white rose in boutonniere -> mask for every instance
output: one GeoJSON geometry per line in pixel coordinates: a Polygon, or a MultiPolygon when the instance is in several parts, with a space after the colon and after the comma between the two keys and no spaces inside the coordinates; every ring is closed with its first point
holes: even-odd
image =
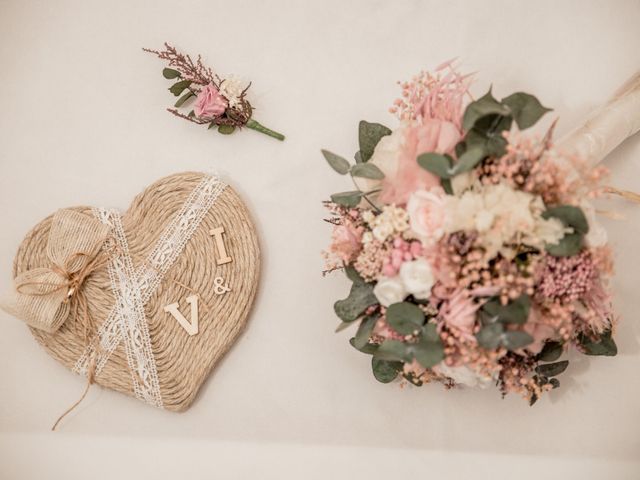
{"type": "Polygon", "coordinates": [[[400,276],[406,290],[410,293],[417,299],[427,299],[431,294],[431,289],[435,282],[432,270],[430,265],[426,259],[422,258],[416,260],[405,262],[400,268],[400,276]]]}
{"type": "Polygon", "coordinates": [[[402,302],[408,294],[401,279],[397,277],[381,277],[373,290],[373,292],[381,305],[388,306],[394,303],[402,302]]]}

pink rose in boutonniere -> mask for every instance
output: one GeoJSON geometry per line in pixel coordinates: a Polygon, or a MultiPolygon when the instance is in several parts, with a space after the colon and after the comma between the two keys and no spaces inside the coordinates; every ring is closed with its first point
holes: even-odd
{"type": "Polygon", "coordinates": [[[168,89],[174,96],[179,97],[172,108],[167,109],[171,114],[188,121],[201,125],[208,125],[209,130],[215,128],[220,134],[232,134],[236,129],[247,127],[282,141],[285,137],[281,134],[262,125],[252,117],[253,107],[246,98],[247,92],[251,84],[247,82],[243,82],[234,77],[222,78],[211,69],[203,64],[200,55],[195,61],[188,55],[180,53],[173,47],[165,42],[165,49],[161,51],[142,49],[167,62],[168,67],[163,69],[163,76],[168,79],[177,81],[168,89]],[[184,113],[178,109],[187,107],[195,99],[193,107],[188,113],[184,113]]]}
{"type": "Polygon", "coordinates": [[[227,100],[222,96],[217,88],[212,83],[202,88],[196,98],[196,101],[193,109],[196,116],[203,119],[212,120],[216,117],[218,117],[224,113],[228,105],[227,100]]]}

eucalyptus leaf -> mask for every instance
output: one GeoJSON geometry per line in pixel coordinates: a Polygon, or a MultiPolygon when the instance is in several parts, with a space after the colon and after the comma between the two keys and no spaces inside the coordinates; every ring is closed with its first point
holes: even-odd
{"type": "Polygon", "coordinates": [[[553,341],[547,341],[541,351],[537,356],[538,360],[546,362],[553,362],[557,360],[562,355],[563,351],[563,346],[561,343],[553,341]]]}
{"type": "Polygon", "coordinates": [[[372,359],[372,369],[374,376],[379,382],[384,383],[389,383],[395,379],[402,368],[402,362],[389,361],[378,358],[375,355],[372,359]]]}
{"type": "Polygon", "coordinates": [[[218,132],[222,134],[227,135],[233,133],[235,130],[235,126],[231,125],[219,125],[218,128],[218,132]]]}
{"type": "Polygon", "coordinates": [[[487,155],[484,145],[474,145],[468,149],[459,157],[457,162],[451,169],[451,175],[454,176],[458,174],[472,169],[487,156],[487,155]]]}
{"type": "Polygon", "coordinates": [[[167,79],[172,79],[177,78],[181,76],[180,72],[174,69],[168,68],[164,68],[162,72],[163,76],[167,79]]]}
{"type": "Polygon", "coordinates": [[[418,164],[424,169],[436,175],[441,178],[447,179],[451,178],[452,158],[447,155],[444,155],[430,152],[419,155],[417,159],[418,164]]]}
{"type": "Polygon", "coordinates": [[[494,98],[490,90],[484,96],[475,101],[470,103],[465,110],[463,117],[463,129],[468,132],[480,119],[489,115],[509,116],[510,110],[507,106],[503,105],[494,98]]]}
{"type": "Polygon", "coordinates": [[[535,96],[522,92],[517,92],[503,99],[502,103],[510,107],[511,113],[519,128],[523,130],[532,126],[546,113],[552,110],[551,109],[544,107],[535,96]]]}
{"type": "Polygon", "coordinates": [[[415,359],[419,363],[425,368],[430,368],[434,366],[444,359],[444,347],[439,338],[437,341],[431,341],[423,337],[418,343],[412,345],[412,352],[415,359]]]}
{"type": "Polygon", "coordinates": [[[493,324],[486,325],[476,334],[476,338],[480,346],[486,349],[491,350],[495,349],[501,344],[504,328],[501,323],[491,323],[493,324]]]}
{"type": "Polygon", "coordinates": [[[546,377],[553,377],[558,375],[565,371],[568,366],[569,361],[565,360],[560,362],[538,365],[535,369],[537,373],[546,377]]]}
{"type": "Polygon", "coordinates": [[[177,108],[181,107],[186,101],[195,96],[194,92],[189,91],[186,93],[175,102],[174,106],[177,108]]]}
{"type": "Polygon", "coordinates": [[[361,284],[362,283],[366,283],[364,279],[363,279],[355,268],[351,266],[346,266],[344,269],[345,274],[349,280],[350,280],[355,283],[361,284]]]}
{"type": "Polygon", "coordinates": [[[441,185],[443,189],[447,195],[453,195],[454,193],[452,185],[451,179],[447,178],[441,178],[441,185]]]}
{"type": "Polygon", "coordinates": [[[357,164],[365,163],[364,162],[362,158],[361,153],[360,151],[357,151],[354,156],[354,159],[357,164]]]}
{"type": "Polygon", "coordinates": [[[578,341],[584,351],[584,354],[598,356],[616,356],[618,351],[614,340],[613,340],[611,331],[609,330],[600,336],[600,338],[598,342],[583,334],[579,335],[578,341]]]}
{"type": "Polygon", "coordinates": [[[408,335],[412,333],[423,325],[425,317],[424,312],[414,304],[407,302],[401,302],[390,305],[386,312],[386,319],[389,324],[394,330],[403,335],[408,335]]]}
{"type": "Polygon", "coordinates": [[[558,257],[566,257],[576,255],[581,251],[583,242],[583,236],[580,234],[572,233],[570,234],[565,234],[564,237],[554,244],[548,243],[545,245],[545,249],[550,255],[558,257]]]}
{"type": "Polygon", "coordinates": [[[377,180],[381,180],[385,177],[384,173],[375,165],[371,163],[362,163],[354,165],[351,169],[351,174],[355,177],[359,177],[377,180]]]}
{"type": "Polygon", "coordinates": [[[365,347],[368,343],[375,326],[379,318],[379,315],[371,315],[364,318],[361,322],[354,338],[354,347],[360,350],[365,347]]]}
{"type": "Polygon", "coordinates": [[[544,219],[553,218],[558,218],[565,226],[573,228],[574,232],[583,235],[589,232],[589,225],[587,219],[582,210],[578,207],[570,205],[561,205],[547,209],[542,215],[544,219]]]}
{"type": "Polygon", "coordinates": [[[502,337],[501,342],[503,346],[510,350],[516,350],[525,347],[533,342],[533,337],[524,331],[515,330],[505,332],[502,337]]]}
{"type": "Polygon", "coordinates": [[[522,324],[527,321],[529,314],[531,302],[529,296],[524,294],[519,297],[511,301],[507,305],[503,305],[498,298],[493,298],[483,305],[481,312],[481,317],[484,323],[492,323],[496,322],[522,324]]]}
{"type": "Polygon", "coordinates": [[[377,299],[373,292],[373,286],[370,284],[358,284],[354,283],[352,286],[348,297],[342,300],[335,302],[334,307],[334,311],[340,319],[346,322],[351,322],[357,320],[367,307],[378,303],[377,299]]]}
{"type": "Polygon", "coordinates": [[[347,192],[343,192],[331,195],[331,200],[335,203],[344,206],[353,208],[357,206],[360,202],[363,194],[359,191],[349,191],[347,192]]]}
{"type": "Polygon", "coordinates": [[[178,97],[185,89],[189,87],[192,82],[189,80],[181,80],[171,86],[168,90],[173,94],[178,97]]]}
{"type": "Polygon", "coordinates": [[[352,337],[349,342],[355,349],[363,353],[373,355],[378,350],[379,346],[380,345],[376,344],[368,343],[361,348],[356,347],[355,342],[355,337],[352,337]]]}
{"type": "Polygon", "coordinates": [[[363,162],[367,162],[372,156],[376,146],[382,137],[389,135],[393,132],[387,127],[378,123],[370,123],[363,120],[359,124],[359,139],[360,155],[363,162]]]}
{"type": "Polygon", "coordinates": [[[350,165],[348,161],[342,157],[331,152],[323,149],[321,151],[324,157],[333,170],[342,175],[349,173],[350,165]]]}
{"type": "Polygon", "coordinates": [[[579,207],[568,205],[562,205],[548,209],[542,214],[543,218],[555,218],[561,221],[565,227],[569,227],[573,229],[573,233],[565,234],[563,238],[558,242],[554,244],[548,243],[545,247],[546,251],[551,255],[561,257],[572,256],[580,252],[582,248],[583,237],[589,230],[588,222],[583,212],[579,207]]]}
{"type": "Polygon", "coordinates": [[[412,360],[411,352],[408,349],[408,344],[397,340],[386,339],[378,348],[375,354],[376,357],[384,360],[408,362],[412,360]]]}

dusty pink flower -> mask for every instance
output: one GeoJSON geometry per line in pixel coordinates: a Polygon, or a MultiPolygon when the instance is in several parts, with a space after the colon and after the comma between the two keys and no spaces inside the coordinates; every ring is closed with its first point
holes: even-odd
{"type": "Polygon", "coordinates": [[[361,229],[355,228],[350,225],[339,225],[334,228],[332,235],[332,242],[330,246],[330,251],[339,257],[345,262],[351,261],[357,254],[360,250],[361,246],[361,238],[362,234],[361,229]]]}
{"type": "Polygon", "coordinates": [[[382,190],[380,194],[380,200],[384,203],[402,205],[406,204],[411,194],[417,190],[423,189],[427,190],[440,185],[440,179],[417,164],[417,158],[420,154],[429,152],[446,153],[452,153],[455,146],[462,137],[461,132],[455,124],[448,121],[436,119],[427,119],[421,122],[415,122],[405,128],[404,137],[394,170],[388,174],[382,184],[382,190]]]}
{"type": "Polygon", "coordinates": [[[468,338],[472,338],[476,317],[476,313],[480,305],[475,302],[466,290],[460,289],[452,294],[444,303],[440,310],[440,315],[446,325],[450,328],[456,328],[468,338]]]}
{"type": "Polygon", "coordinates": [[[556,330],[553,326],[544,321],[544,316],[540,313],[538,309],[534,307],[530,311],[529,317],[523,327],[524,331],[533,337],[533,342],[525,348],[534,355],[539,353],[543,347],[546,340],[557,338],[556,330]]]}
{"type": "Polygon", "coordinates": [[[419,190],[413,193],[410,197],[407,206],[412,231],[418,236],[424,244],[430,245],[439,240],[444,235],[445,212],[443,196],[444,192],[441,188],[437,187],[429,191],[425,190],[419,190]]]}
{"type": "Polygon", "coordinates": [[[217,88],[212,84],[208,84],[199,91],[194,107],[194,112],[197,117],[202,119],[211,120],[223,114],[228,106],[227,100],[222,96],[217,88]]]}

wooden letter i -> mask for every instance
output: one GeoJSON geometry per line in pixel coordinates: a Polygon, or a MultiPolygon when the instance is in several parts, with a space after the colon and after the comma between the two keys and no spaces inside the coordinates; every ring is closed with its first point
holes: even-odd
{"type": "Polygon", "coordinates": [[[209,233],[214,237],[215,242],[219,257],[217,260],[217,264],[220,265],[232,262],[232,258],[227,253],[222,234],[225,233],[224,227],[216,227],[218,228],[211,229],[209,233]]]}

